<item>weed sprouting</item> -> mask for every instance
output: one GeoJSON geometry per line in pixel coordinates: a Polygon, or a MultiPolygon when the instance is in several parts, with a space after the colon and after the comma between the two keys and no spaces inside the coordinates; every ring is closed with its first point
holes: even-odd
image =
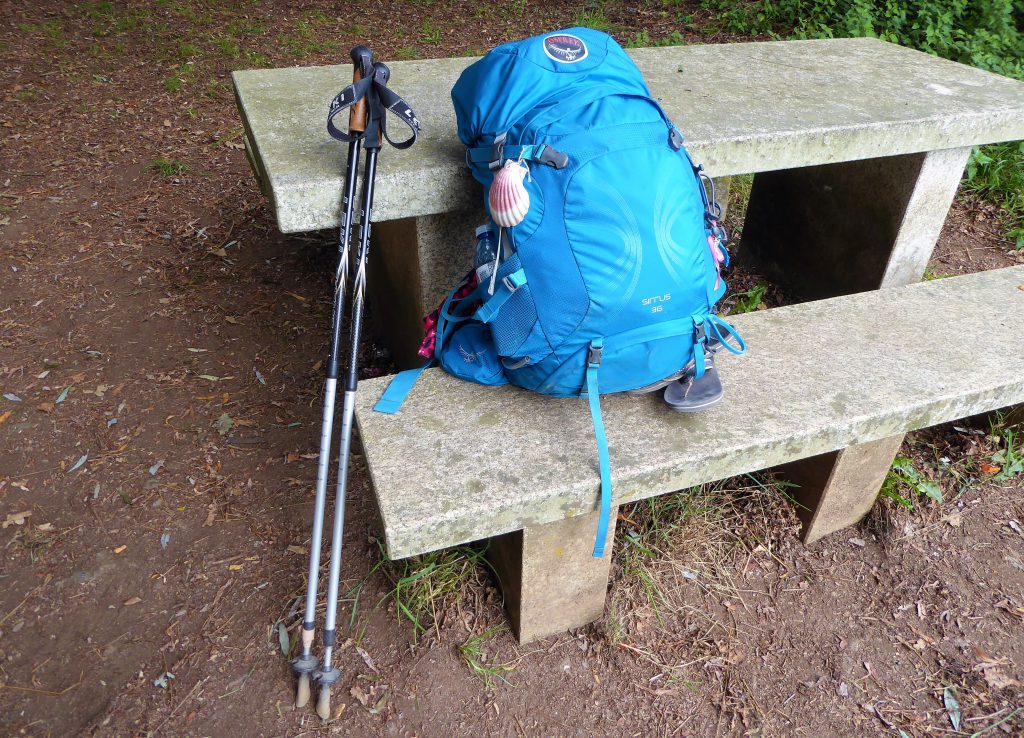
{"type": "Polygon", "coordinates": [[[491,662],[483,647],[490,639],[503,629],[503,626],[494,626],[483,631],[472,635],[459,647],[459,652],[473,673],[481,679],[489,689],[493,689],[499,680],[509,686],[515,686],[504,675],[515,670],[515,666],[512,662],[498,663],[491,662]]]}
{"type": "Polygon", "coordinates": [[[729,312],[730,315],[746,313],[760,309],[764,309],[763,299],[768,287],[767,282],[760,282],[749,290],[736,294],[736,300],[732,308],[729,312]]]}
{"type": "Polygon", "coordinates": [[[1005,415],[997,414],[992,424],[990,438],[999,446],[991,456],[991,463],[999,470],[990,478],[994,481],[1006,481],[1024,474],[1024,434],[1019,430],[1005,423],[1005,415]]]}
{"type": "Polygon", "coordinates": [[[442,38],[442,29],[436,25],[428,18],[423,20],[420,28],[421,40],[425,43],[432,45],[440,45],[442,38]]]}
{"type": "Polygon", "coordinates": [[[924,497],[941,504],[943,500],[942,490],[938,483],[930,479],[915,467],[913,460],[904,456],[897,456],[882,485],[880,496],[890,499],[909,510],[913,510],[917,499],[924,497]]]}
{"type": "Polygon", "coordinates": [[[188,171],[188,166],[182,162],[162,157],[150,163],[148,169],[166,177],[183,174],[188,171]]]}

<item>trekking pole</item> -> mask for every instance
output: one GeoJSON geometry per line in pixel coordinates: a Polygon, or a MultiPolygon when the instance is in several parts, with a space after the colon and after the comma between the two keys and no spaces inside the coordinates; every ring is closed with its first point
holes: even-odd
{"type": "MultiPolygon", "coordinates": [[[[352,137],[349,143],[344,196],[339,233],[339,252],[335,278],[331,337],[324,392],[324,404],[318,464],[315,502],[304,617],[302,628],[302,654],[293,660],[291,665],[298,678],[295,707],[304,707],[310,696],[310,676],[319,668],[319,662],[311,653],[314,636],[319,573],[326,495],[328,480],[337,381],[340,370],[341,337],[351,238],[351,223],[356,191],[360,145],[366,122],[367,105],[364,99],[356,102],[350,110],[349,133],[352,137]]],[[[358,46],[350,51],[354,66],[353,83],[372,75],[372,54],[366,46],[358,46]]]]}
{"type": "Polygon", "coordinates": [[[322,666],[317,676],[321,687],[316,706],[317,713],[324,721],[330,718],[331,687],[340,679],[340,671],[331,665],[335,635],[335,626],[342,555],[343,533],[349,459],[358,376],[358,355],[365,300],[366,274],[377,159],[383,136],[383,111],[378,90],[386,86],[390,75],[389,67],[377,62],[373,68],[374,84],[370,99],[368,132],[363,141],[366,152],[359,230],[359,239],[352,297],[353,302],[350,322],[349,355],[344,389],[340,455],[339,459],[333,531],[330,553],[329,580],[322,666]]]}

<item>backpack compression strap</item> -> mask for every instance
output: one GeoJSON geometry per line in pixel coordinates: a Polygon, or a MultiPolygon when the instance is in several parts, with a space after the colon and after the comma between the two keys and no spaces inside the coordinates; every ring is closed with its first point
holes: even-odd
{"type": "Polygon", "coordinates": [[[601,363],[603,348],[603,339],[595,338],[590,344],[587,362],[586,377],[586,392],[597,443],[601,484],[601,493],[599,521],[593,554],[595,558],[603,557],[608,533],[611,505],[612,484],[611,479],[609,450],[601,411],[598,378],[598,371],[601,363]]]}

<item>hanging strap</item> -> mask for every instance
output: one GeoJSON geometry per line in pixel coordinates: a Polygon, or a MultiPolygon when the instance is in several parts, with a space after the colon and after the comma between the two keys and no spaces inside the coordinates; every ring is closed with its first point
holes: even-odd
{"type": "Polygon", "coordinates": [[[374,406],[374,411],[386,414],[397,414],[409,393],[422,372],[437,362],[436,358],[448,337],[448,332],[451,324],[466,320],[469,316],[453,316],[450,311],[451,303],[475,299],[480,291],[480,286],[466,297],[456,300],[455,294],[461,289],[469,275],[466,276],[450,292],[441,306],[436,329],[435,358],[430,359],[420,367],[400,372],[391,381],[379,401],[374,406]]]}
{"type": "Polygon", "coordinates": [[[386,414],[397,414],[410,391],[422,372],[435,363],[435,359],[431,359],[418,368],[402,371],[393,378],[380,399],[374,406],[374,411],[386,414]]]}
{"type": "Polygon", "coordinates": [[[597,338],[590,342],[587,364],[586,377],[586,392],[595,433],[598,451],[601,486],[601,493],[599,521],[593,554],[594,558],[601,558],[604,554],[610,519],[612,490],[609,450],[601,411],[598,378],[598,372],[602,359],[603,339],[597,338]]]}

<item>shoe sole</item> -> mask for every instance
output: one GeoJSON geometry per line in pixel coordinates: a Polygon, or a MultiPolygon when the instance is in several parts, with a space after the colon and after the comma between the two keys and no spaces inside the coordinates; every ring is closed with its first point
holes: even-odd
{"type": "Polygon", "coordinates": [[[700,405],[678,406],[666,403],[672,411],[682,413],[697,413],[709,410],[721,404],[724,398],[724,394],[700,405]]]}

